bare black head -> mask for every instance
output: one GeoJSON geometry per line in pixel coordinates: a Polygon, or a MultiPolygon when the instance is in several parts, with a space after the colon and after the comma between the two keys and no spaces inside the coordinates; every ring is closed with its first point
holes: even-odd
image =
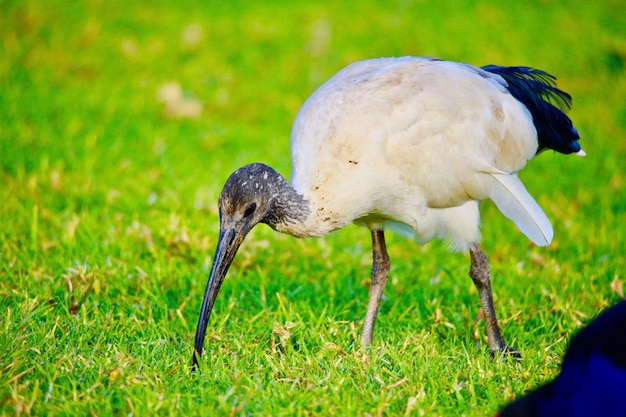
{"type": "Polygon", "coordinates": [[[295,191],[280,174],[266,164],[254,163],[243,167],[234,172],[227,180],[219,198],[220,232],[215,255],[204,296],[195,337],[193,364],[197,364],[198,359],[201,355],[209,317],[221,285],[239,247],[248,233],[259,223],[265,223],[276,229],[281,229],[281,225],[301,221],[308,213],[304,198],[295,191]]]}
{"type": "Polygon", "coordinates": [[[246,233],[255,225],[261,222],[273,225],[276,220],[276,211],[284,195],[289,193],[290,188],[283,176],[267,165],[260,163],[255,163],[244,166],[233,173],[226,182],[219,198],[220,223],[223,227],[225,221],[232,221],[243,229],[249,228],[246,233]]]}

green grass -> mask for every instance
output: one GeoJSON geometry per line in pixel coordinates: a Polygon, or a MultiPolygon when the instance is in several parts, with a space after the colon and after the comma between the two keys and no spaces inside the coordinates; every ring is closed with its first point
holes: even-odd
{"type": "Polygon", "coordinates": [[[554,376],[570,335],[599,311],[623,296],[626,206],[626,20],[622,1],[444,1],[358,2],[314,1],[225,2],[2,1],[0,9],[0,413],[6,415],[231,415],[277,416],[492,415],[505,402],[554,376]],[[216,199],[228,174],[244,163],[263,160],[289,175],[289,127],[301,103],[315,88],[346,64],[366,57],[428,55],[477,64],[532,65],[559,76],[559,85],[575,97],[571,115],[583,137],[586,159],[547,153],[534,160],[523,173],[524,180],[554,224],[555,240],[548,248],[536,248],[489,204],[483,205],[483,245],[492,262],[496,303],[506,339],[526,355],[521,362],[502,359],[490,362],[485,348],[484,323],[477,319],[478,296],[467,274],[469,258],[448,253],[438,241],[422,247],[395,237],[388,237],[392,269],[371,352],[362,353],[357,342],[367,297],[370,250],[368,231],[352,226],[321,239],[296,240],[259,226],[244,243],[218,298],[206,338],[207,366],[192,374],[189,366],[196,321],[218,231],[216,199]],[[167,82],[179,82],[187,95],[204,103],[199,118],[167,117],[156,95],[167,82]]]}

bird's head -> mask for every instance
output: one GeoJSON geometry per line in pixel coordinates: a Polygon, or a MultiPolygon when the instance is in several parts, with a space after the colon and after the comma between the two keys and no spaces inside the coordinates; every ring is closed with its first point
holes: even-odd
{"type": "Polygon", "coordinates": [[[286,186],[284,178],[269,166],[259,163],[253,163],[245,166],[237,170],[228,178],[220,195],[218,203],[220,216],[220,228],[221,232],[232,229],[243,239],[254,226],[261,222],[267,223],[276,204],[277,196],[276,190],[286,186]]]}
{"type": "Polygon", "coordinates": [[[279,224],[292,219],[287,213],[300,198],[281,175],[269,166],[259,163],[254,163],[243,167],[234,172],[227,180],[219,198],[220,230],[217,246],[204,297],[198,322],[194,347],[193,365],[197,364],[197,360],[201,355],[207,326],[211,311],[222,283],[239,247],[248,233],[259,223],[265,223],[274,228],[279,224]]]}

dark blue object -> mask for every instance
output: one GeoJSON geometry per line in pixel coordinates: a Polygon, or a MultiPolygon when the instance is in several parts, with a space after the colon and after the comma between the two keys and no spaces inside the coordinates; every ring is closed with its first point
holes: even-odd
{"type": "Polygon", "coordinates": [[[576,417],[626,417],[626,301],[622,301],[603,312],[589,325],[578,333],[572,340],[563,361],[561,372],[556,379],[510,404],[500,413],[500,417],[544,417],[553,416],[576,417]]]}

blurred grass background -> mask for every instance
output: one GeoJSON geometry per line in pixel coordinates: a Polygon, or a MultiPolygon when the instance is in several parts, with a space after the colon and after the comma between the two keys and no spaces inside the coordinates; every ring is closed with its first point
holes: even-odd
{"type": "Polygon", "coordinates": [[[569,336],[603,308],[624,297],[626,117],[626,19],[622,1],[398,1],[394,2],[268,1],[154,2],[0,0],[0,412],[5,415],[452,415],[481,416],[494,414],[503,403],[555,375],[569,336]],[[547,248],[536,248],[488,203],[483,206],[483,245],[492,262],[497,307],[506,339],[525,354],[524,361],[489,361],[485,351],[484,324],[477,319],[478,297],[468,276],[468,257],[450,254],[437,241],[423,247],[390,236],[392,275],[380,315],[371,354],[358,349],[358,334],[367,299],[370,252],[368,232],[353,226],[321,239],[295,240],[259,226],[245,242],[218,298],[206,343],[208,367],[193,375],[189,368],[195,324],[218,232],[217,197],[228,174],[245,163],[264,160],[288,177],[290,166],[288,131],[300,105],[323,82],[347,64],[367,57],[425,55],[475,64],[526,65],[549,71],[575,99],[571,115],[581,134],[586,159],[546,153],[530,163],[521,176],[553,222],[556,240],[547,248]]]}

